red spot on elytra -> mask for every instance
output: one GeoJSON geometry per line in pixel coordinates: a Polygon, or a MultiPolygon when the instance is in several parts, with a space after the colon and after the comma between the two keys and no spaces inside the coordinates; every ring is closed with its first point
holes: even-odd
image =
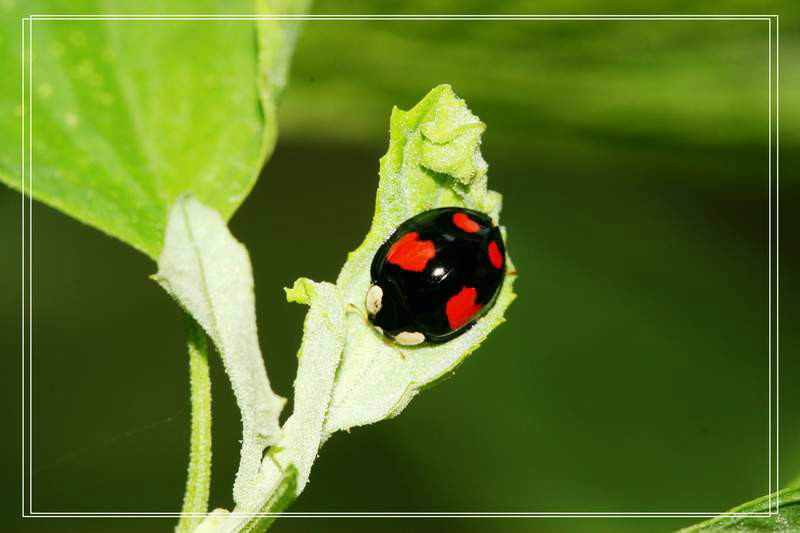
{"type": "Polygon", "coordinates": [[[488,246],[488,253],[490,261],[493,266],[498,269],[502,268],[504,259],[502,254],[499,249],[497,244],[493,239],[488,246]]]}
{"type": "Polygon", "coordinates": [[[446,305],[446,314],[451,330],[455,330],[465,324],[479,312],[482,306],[475,303],[477,296],[477,292],[475,288],[469,287],[463,287],[458,293],[450,298],[446,305]]]}
{"type": "Polygon", "coordinates": [[[474,233],[480,230],[480,225],[471,218],[465,213],[460,212],[453,215],[452,219],[455,226],[464,231],[468,233],[474,233]]]}
{"type": "Polygon", "coordinates": [[[387,255],[388,262],[394,264],[407,271],[422,272],[425,268],[429,260],[433,258],[436,254],[436,250],[432,241],[424,241],[418,240],[419,234],[416,232],[409,232],[392,245],[387,255]]]}

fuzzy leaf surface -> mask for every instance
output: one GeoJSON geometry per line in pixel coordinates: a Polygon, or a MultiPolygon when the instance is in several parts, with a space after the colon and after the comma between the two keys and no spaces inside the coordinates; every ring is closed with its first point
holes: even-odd
{"type": "Polygon", "coordinates": [[[282,428],[280,441],[267,453],[262,463],[255,490],[260,495],[261,501],[238,506],[226,522],[224,531],[246,530],[259,522],[259,518],[245,519],[240,515],[270,506],[268,502],[275,499],[274,492],[291,470],[294,476],[292,499],[303,490],[308,481],[311,469],[325,436],[323,429],[336,373],[345,339],[345,318],[346,308],[340,291],[336,285],[326,282],[317,283],[305,278],[297,280],[292,288],[286,289],[287,301],[310,305],[304,324],[305,331],[316,331],[315,336],[305,335],[298,353],[298,370],[294,385],[294,410],[282,428]]]}
{"type": "Polygon", "coordinates": [[[238,504],[255,498],[254,485],[265,448],[277,442],[280,434],[279,415],[286,401],[271,390],[258,340],[251,264],[246,248],[231,235],[224,221],[217,211],[188,196],[181,196],[171,210],[167,227],[164,249],[159,260],[159,270],[155,278],[168,293],[193,316],[214,342],[221,356],[242,416],[243,433],[240,463],[234,486],[234,499],[238,504]]]}

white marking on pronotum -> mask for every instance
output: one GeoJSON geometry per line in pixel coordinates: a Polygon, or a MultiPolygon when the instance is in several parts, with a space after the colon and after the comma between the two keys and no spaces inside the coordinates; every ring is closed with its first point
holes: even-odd
{"type": "Polygon", "coordinates": [[[377,314],[380,310],[382,305],[382,301],[383,291],[380,286],[372,284],[369,289],[366,296],[366,307],[369,314],[373,315],[377,314]]]}
{"type": "Polygon", "coordinates": [[[424,334],[417,332],[400,332],[394,339],[398,344],[405,345],[416,345],[424,342],[425,338],[424,334]]]}

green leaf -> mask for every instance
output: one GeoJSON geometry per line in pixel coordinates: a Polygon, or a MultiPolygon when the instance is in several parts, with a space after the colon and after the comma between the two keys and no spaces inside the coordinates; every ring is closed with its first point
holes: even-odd
{"type": "MultiPolygon", "coordinates": [[[[285,85],[297,24],[272,21],[33,20],[25,37],[32,35],[32,63],[25,83],[32,81],[32,102],[25,101],[25,113],[32,112],[32,124],[26,126],[26,137],[32,132],[33,197],[128,243],[155,258],[161,250],[167,211],[181,193],[189,192],[228,219],[249,193],[276,141],[276,100],[285,85]]],[[[21,40],[20,17],[35,13],[75,13],[71,2],[41,1],[21,4],[12,10],[3,3],[4,30],[0,39],[0,56],[12,71],[0,81],[0,134],[5,139],[19,139],[21,128],[21,40]]],[[[164,3],[146,10],[157,13],[253,13],[253,0],[222,3],[206,1],[164,3]]],[[[10,142],[0,147],[0,180],[21,191],[20,145],[10,142]]],[[[258,11],[265,14],[302,12],[309,2],[285,0],[281,2],[258,1],[258,11]]],[[[124,13],[131,3],[82,1],[81,13],[124,13]]]]}
{"type": "Polygon", "coordinates": [[[267,454],[261,466],[256,491],[261,495],[262,503],[237,506],[231,518],[225,525],[225,530],[238,531],[242,528],[254,527],[260,518],[245,519],[241,515],[264,507],[274,497],[273,490],[291,469],[296,473],[294,494],[299,494],[304,488],[324,437],[323,428],[338,365],[345,341],[345,304],[337,286],[328,282],[317,283],[304,278],[296,281],[292,289],[286,289],[288,301],[311,305],[304,322],[305,331],[314,331],[316,335],[305,335],[298,353],[298,370],[294,385],[294,411],[282,428],[281,439],[267,454]]]}
{"type": "Polygon", "coordinates": [[[232,237],[218,212],[187,196],[180,197],[170,212],[164,248],[159,261],[159,272],[154,277],[169,294],[192,315],[213,340],[221,356],[242,415],[243,434],[240,464],[234,486],[234,499],[238,505],[257,499],[254,486],[265,447],[277,443],[279,435],[279,416],[285,400],[272,392],[258,343],[251,265],[246,248],[232,237]]]}
{"type": "MultiPolygon", "coordinates": [[[[370,265],[375,252],[400,223],[422,211],[445,206],[463,206],[486,212],[498,223],[502,196],[487,188],[487,165],[480,153],[480,137],[485,127],[447,84],[433,89],[410,111],[392,110],[389,148],[380,165],[380,178],[372,227],[360,247],[349,255],[337,281],[346,302],[362,309],[370,280],[370,265]]],[[[507,276],[494,308],[466,333],[444,344],[402,349],[407,356],[401,358],[396,347],[380,335],[355,312],[348,315],[346,344],[337,376],[325,429],[327,433],[375,422],[399,414],[421,389],[453,371],[504,319],[504,313],[515,296],[512,289],[514,276],[507,276]]],[[[306,329],[304,338],[319,333],[306,329]]],[[[509,258],[508,271],[515,270],[509,258]]]]}
{"type": "Polygon", "coordinates": [[[788,488],[778,492],[765,496],[731,509],[729,513],[766,513],[772,511],[771,516],[727,516],[723,515],[680,530],[678,533],[712,533],[733,532],[742,533],[747,532],[754,533],[758,532],[771,533],[792,533],[800,530],[800,488],[788,488]],[[774,511],[778,503],[777,513],[774,511]]]}
{"type": "Polygon", "coordinates": [[[298,471],[297,488],[300,493],[307,483],[311,468],[321,444],[322,433],[334,384],[334,380],[345,342],[345,319],[346,307],[339,288],[335,285],[327,282],[318,283],[302,278],[295,282],[294,287],[286,290],[288,301],[311,305],[305,320],[304,329],[317,331],[318,335],[304,336],[298,355],[298,370],[294,385],[294,410],[282,429],[282,436],[272,459],[285,469],[294,464],[298,471]]]}
{"type": "Polygon", "coordinates": [[[207,507],[210,489],[212,448],[211,443],[211,388],[207,355],[207,346],[205,334],[195,320],[186,314],[191,390],[191,429],[190,460],[186,487],[182,509],[183,514],[176,528],[176,533],[191,533],[204,519],[198,514],[207,512],[207,507]]]}

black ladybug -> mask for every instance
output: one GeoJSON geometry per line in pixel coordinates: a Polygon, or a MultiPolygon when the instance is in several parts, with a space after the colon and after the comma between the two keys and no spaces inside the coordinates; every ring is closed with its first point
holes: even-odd
{"type": "Polygon", "coordinates": [[[469,209],[449,207],[430,210],[419,214],[402,223],[376,253],[371,266],[371,284],[366,296],[366,306],[370,322],[384,335],[403,345],[416,345],[424,342],[442,343],[462,334],[492,307],[504,278],[506,267],[504,242],[499,229],[486,214],[469,209]]]}

